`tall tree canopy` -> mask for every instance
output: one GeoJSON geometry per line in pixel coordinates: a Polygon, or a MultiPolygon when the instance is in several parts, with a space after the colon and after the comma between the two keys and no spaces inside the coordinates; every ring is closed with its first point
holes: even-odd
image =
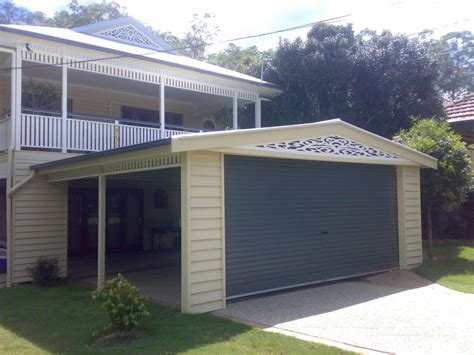
{"type": "Polygon", "coordinates": [[[33,12],[26,8],[17,6],[11,1],[2,1],[0,4],[0,24],[18,24],[39,25],[43,25],[47,18],[45,14],[41,12],[33,12]]]}
{"type": "Polygon", "coordinates": [[[154,31],[171,45],[176,48],[185,55],[195,59],[202,60],[206,60],[206,52],[209,43],[212,43],[219,33],[220,31],[219,27],[214,24],[215,14],[211,13],[204,13],[202,14],[194,13],[189,26],[183,37],[179,37],[169,32],[162,32],[158,30],[154,31]]]}
{"type": "Polygon", "coordinates": [[[474,91],[474,34],[469,31],[463,31],[461,32],[452,32],[443,36],[438,40],[432,40],[431,45],[431,52],[436,59],[439,69],[439,86],[446,98],[453,100],[460,98],[466,93],[474,91]]]}
{"type": "Polygon", "coordinates": [[[49,18],[42,12],[34,12],[22,7],[16,6],[12,1],[8,0],[0,3],[0,23],[5,24],[17,24],[40,25],[55,27],[70,28],[122,17],[127,15],[125,8],[116,2],[103,0],[102,1],[85,5],[80,5],[78,0],[71,0],[67,5],[65,10],[57,11],[53,16],[49,18]]]}
{"type": "Polygon", "coordinates": [[[256,77],[261,77],[262,71],[270,64],[273,59],[273,50],[259,51],[255,45],[247,48],[243,48],[231,42],[225,49],[217,53],[213,53],[207,56],[207,61],[213,64],[256,77]]]}
{"type": "Polygon", "coordinates": [[[45,25],[56,27],[69,28],[86,25],[122,17],[127,15],[126,9],[116,2],[103,0],[101,2],[86,4],[88,5],[80,5],[78,0],[71,0],[67,5],[66,10],[57,11],[53,17],[46,20],[45,25]]]}
{"type": "Polygon", "coordinates": [[[310,32],[306,41],[299,39],[292,41],[282,40],[275,54],[274,69],[269,77],[287,88],[283,94],[272,101],[271,124],[281,124],[318,121],[339,117],[358,126],[389,138],[400,129],[409,127],[411,123],[408,117],[415,115],[429,117],[442,114],[442,100],[436,85],[438,69],[433,59],[428,55],[427,46],[416,39],[410,40],[406,37],[385,31],[379,35],[366,30],[355,36],[351,25],[338,26],[322,24],[314,27],[310,32]]]}

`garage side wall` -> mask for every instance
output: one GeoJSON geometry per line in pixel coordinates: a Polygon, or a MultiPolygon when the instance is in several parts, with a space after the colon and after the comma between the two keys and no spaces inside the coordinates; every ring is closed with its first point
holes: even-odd
{"type": "MultiPolygon", "coordinates": [[[[13,247],[12,282],[17,283],[30,281],[26,268],[31,265],[41,256],[56,257],[60,260],[61,276],[66,276],[67,250],[67,183],[49,183],[39,177],[35,177],[15,192],[12,199],[13,225],[13,237],[12,241],[13,247]]],[[[20,151],[15,153],[15,174],[14,185],[18,184],[30,174],[29,166],[47,161],[65,158],[65,154],[44,152],[24,152],[20,151]]]]}
{"type": "Polygon", "coordinates": [[[192,313],[208,312],[225,308],[225,260],[224,237],[224,199],[223,154],[214,152],[203,152],[199,151],[184,153],[182,159],[181,177],[182,205],[182,274],[181,305],[183,312],[192,313]]]}
{"type": "Polygon", "coordinates": [[[397,171],[398,199],[399,233],[400,269],[408,269],[416,267],[422,263],[422,240],[421,217],[420,179],[420,168],[412,166],[398,166],[397,171]]]}

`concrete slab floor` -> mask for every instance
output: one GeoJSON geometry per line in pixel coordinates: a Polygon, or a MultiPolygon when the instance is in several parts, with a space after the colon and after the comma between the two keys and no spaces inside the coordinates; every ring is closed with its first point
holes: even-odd
{"type": "MultiPolygon", "coordinates": [[[[108,273],[129,272],[180,265],[180,250],[158,250],[156,251],[132,251],[106,255],[106,269],[108,273]]],[[[95,276],[97,272],[97,254],[76,256],[72,255],[68,256],[68,274],[70,278],[82,278],[95,276]]]]}
{"type": "Polygon", "coordinates": [[[266,327],[270,331],[275,331],[317,342],[323,342],[364,353],[474,354],[474,295],[457,292],[429,282],[409,271],[398,271],[370,277],[360,281],[350,281],[318,286],[227,303],[227,309],[216,313],[266,327]]]}

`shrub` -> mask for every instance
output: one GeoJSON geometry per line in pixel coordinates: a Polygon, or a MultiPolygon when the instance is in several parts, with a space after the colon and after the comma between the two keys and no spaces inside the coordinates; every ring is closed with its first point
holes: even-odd
{"type": "Polygon", "coordinates": [[[92,293],[92,298],[97,299],[102,301],[101,309],[107,313],[110,323],[103,328],[102,332],[106,334],[114,332],[122,333],[131,331],[137,326],[140,319],[149,315],[147,308],[146,298],[139,295],[138,288],[129,282],[119,273],[117,276],[108,281],[103,289],[98,289],[92,293]]]}
{"type": "Polygon", "coordinates": [[[443,119],[420,119],[414,118],[412,128],[405,130],[401,130],[399,136],[393,138],[397,141],[419,151],[430,155],[438,159],[438,170],[425,169],[421,170],[421,188],[422,208],[427,220],[428,249],[429,257],[432,257],[432,218],[436,210],[446,213],[451,212],[459,207],[467,199],[471,177],[470,160],[467,148],[460,135],[456,134],[448,122],[443,119]]]}
{"type": "Polygon", "coordinates": [[[58,283],[59,279],[60,279],[59,274],[60,273],[59,260],[58,258],[50,257],[52,258],[41,256],[37,260],[34,265],[26,269],[29,275],[33,279],[33,283],[39,286],[44,287],[53,286],[58,283]]]}

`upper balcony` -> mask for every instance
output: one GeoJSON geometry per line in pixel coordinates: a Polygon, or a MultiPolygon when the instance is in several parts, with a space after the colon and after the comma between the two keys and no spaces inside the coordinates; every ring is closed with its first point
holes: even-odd
{"type": "Polygon", "coordinates": [[[0,61],[15,68],[15,61],[21,63],[20,70],[0,73],[0,91],[7,94],[0,101],[0,152],[13,145],[15,149],[79,153],[106,150],[167,138],[177,135],[217,130],[260,127],[261,98],[258,85],[252,93],[252,87],[229,82],[227,87],[222,85],[225,81],[202,76],[202,82],[196,80],[201,77],[196,76],[185,79],[168,75],[160,75],[135,72],[131,69],[123,69],[95,64],[88,66],[74,63],[42,64],[52,58],[28,53],[4,53],[0,52],[0,61]],[[246,111],[245,124],[239,114],[242,110],[246,111]]]}

